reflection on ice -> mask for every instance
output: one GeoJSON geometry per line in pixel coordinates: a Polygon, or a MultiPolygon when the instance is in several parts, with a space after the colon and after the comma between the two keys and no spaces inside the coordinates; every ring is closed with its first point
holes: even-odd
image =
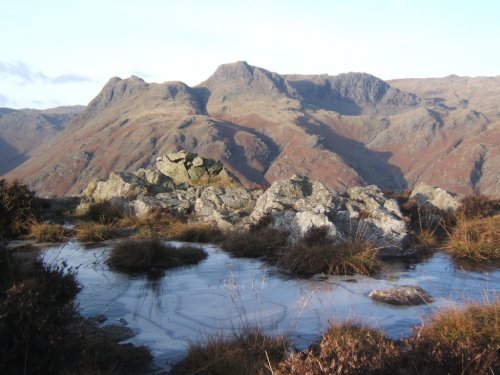
{"type": "Polygon", "coordinates": [[[45,250],[44,262],[67,262],[68,266],[78,268],[77,278],[84,288],[78,298],[83,316],[107,315],[109,324],[125,323],[138,334],[129,342],[148,345],[160,366],[178,360],[184,353],[189,343],[217,332],[229,333],[243,325],[258,325],[269,332],[286,333],[297,348],[305,348],[319,337],[331,320],[341,321],[352,318],[384,330],[388,336],[395,338],[410,334],[412,327],[418,324],[433,310],[451,303],[492,298],[500,285],[500,271],[470,272],[455,268],[447,255],[438,253],[421,263],[388,262],[383,272],[375,278],[355,276],[319,277],[306,280],[287,278],[258,260],[231,258],[214,246],[203,245],[210,256],[197,266],[177,268],[155,276],[129,276],[111,271],[104,262],[110,247],[86,249],[77,243],[71,242],[58,247],[45,250]],[[437,300],[433,304],[410,307],[392,306],[372,301],[367,294],[373,289],[382,289],[405,284],[419,284],[437,300]]]}

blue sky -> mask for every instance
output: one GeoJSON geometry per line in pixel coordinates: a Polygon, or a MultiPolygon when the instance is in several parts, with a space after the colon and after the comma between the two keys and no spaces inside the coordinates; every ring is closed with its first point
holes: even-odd
{"type": "Polygon", "coordinates": [[[249,1],[185,0],[181,1],[157,0],[1,0],[0,23],[0,106],[42,108],[75,104],[87,104],[111,76],[127,77],[134,74],[150,81],[180,80],[193,86],[207,78],[220,64],[240,60],[280,73],[336,74],[351,71],[367,72],[384,79],[411,77],[436,77],[454,74],[471,76],[500,74],[500,2],[489,0],[367,0],[249,1]]]}

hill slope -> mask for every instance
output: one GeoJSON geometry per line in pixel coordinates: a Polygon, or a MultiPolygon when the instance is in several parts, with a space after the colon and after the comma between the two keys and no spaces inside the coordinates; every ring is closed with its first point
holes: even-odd
{"type": "Polygon", "coordinates": [[[91,179],[106,177],[112,170],[130,170],[151,166],[157,156],[183,148],[222,161],[247,185],[264,184],[295,174],[303,174],[322,181],[334,189],[342,190],[349,186],[371,183],[390,189],[405,189],[421,180],[463,193],[475,191],[500,196],[500,178],[499,131],[500,121],[498,77],[489,79],[469,78],[466,97],[456,97],[464,78],[449,77],[439,80],[402,80],[386,82],[365,73],[349,73],[336,76],[318,75],[281,75],[241,62],[220,66],[212,76],[196,87],[190,87],[180,82],[148,83],[136,77],[126,79],[112,78],[85,110],[63,131],[34,150],[26,162],[7,174],[8,178],[21,178],[42,194],[78,194],[91,179]],[[480,89],[486,85],[490,88],[487,95],[480,89]]]}

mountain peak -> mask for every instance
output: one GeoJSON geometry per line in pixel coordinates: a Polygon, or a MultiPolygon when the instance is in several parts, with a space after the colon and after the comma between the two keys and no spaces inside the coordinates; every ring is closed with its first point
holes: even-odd
{"type": "Polygon", "coordinates": [[[112,103],[127,97],[129,97],[143,91],[147,90],[148,84],[142,79],[133,75],[130,78],[122,79],[119,77],[112,77],[105,85],[101,91],[88,105],[88,110],[92,112],[96,112],[108,106],[112,103]]]}

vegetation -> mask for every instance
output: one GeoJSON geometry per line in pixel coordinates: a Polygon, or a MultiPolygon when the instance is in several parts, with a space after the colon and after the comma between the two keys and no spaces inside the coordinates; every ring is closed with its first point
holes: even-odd
{"type": "Polygon", "coordinates": [[[312,228],[304,237],[302,241],[290,245],[283,249],[278,261],[278,265],[294,274],[302,276],[310,276],[319,273],[336,275],[355,274],[371,274],[380,270],[381,264],[378,254],[378,252],[370,242],[363,239],[363,236],[355,235],[340,243],[333,243],[327,239],[327,228],[312,228]]]}
{"type": "Polygon", "coordinates": [[[29,222],[39,217],[38,202],[35,196],[34,192],[30,191],[26,185],[23,185],[16,181],[9,183],[4,179],[0,179],[0,238],[9,238],[26,233],[29,229],[29,222]]]}
{"type": "Polygon", "coordinates": [[[256,328],[248,328],[239,333],[235,334],[234,337],[228,338],[221,335],[208,338],[206,342],[197,344],[191,345],[185,358],[175,365],[171,372],[172,375],[188,374],[211,375],[234,374],[248,375],[267,374],[273,374],[272,370],[282,358],[289,345],[284,337],[269,337],[263,334],[256,328]]]}
{"type": "Polygon", "coordinates": [[[274,375],[331,374],[363,375],[368,374],[388,374],[397,373],[400,355],[399,350],[394,342],[388,339],[380,332],[351,323],[347,323],[340,325],[332,324],[328,330],[322,337],[319,343],[304,352],[291,355],[274,370],[274,375]]]}
{"type": "Polygon", "coordinates": [[[87,330],[88,324],[78,315],[74,299],[80,288],[75,279],[73,270],[60,267],[51,267],[38,262],[33,263],[28,267],[19,265],[16,258],[9,257],[4,250],[0,249],[1,260],[0,307],[0,356],[0,374],[84,374],[95,373],[118,374],[134,374],[141,370],[147,369],[152,358],[146,348],[119,345],[94,330],[87,330]]]}
{"type": "Polygon", "coordinates": [[[463,258],[477,260],[494,260],[500,258],[500,214],[492,217],[469,219],[463,217],[458,220],[456,227],[452,229],[448,239],[445,244],[445,250],[457,258],[463,258]]]}
{"type": "Polygon", "coordinates": [[[84,222],[80,224],[76,227],[76,237],[78,241],[83,242],[99,242],[110,238],[112,235],[114,227],[112,224],[98,223],[90,221],[91,222],[84,222]]]}
{"type": "Polygon", "coordinates": [[[64,241],[67,237],[64,230],[60,224],[52,223],[45,223],[33,222],[30,227],[29,237],[33,238],[39,242],[59,242],[64,241]]]}
{"type": "Polygon", "coordinates": [[[221,231],[216,227],[212,225],[202,223],[198,224],[194,224],[184,223],[179,220],[175,221],[172,221],[168,229],[167,235],[169,239],[174,240],[190,242],[199,242],[204,243],[215,242],[219,241],[222,236],[221,231]]]}
{"type": "Polygon", "coordinates": [[[114,246],[108,259],[108,263],[111,267],[120,271],[134,273],[147,272],[154,268],[166,269],[179,266],[196,264],[207,257],[207,253],[202,249],[194,247],[187,247],[177,248],[166,244],[158,239],[151,239],[147,240],[126,240],[121,242],[114,246]]]}
{"type": "Polygon", "coordinates": [[[275,258],[279,250],[286,245],[287,239],[287,234],[271,228],[263,227],[258,227],[246,232],[241,231],[229,233],[221,244],[221,247],[236,257],[245,257],[252,258],[267,257],[268,259],[275,258]]]}
{"type": "Polygon", "coordinates": [[[94,202],[89,207],[86,216],[91,220],[95,222],[103,223],[108,224],[115,223],[126,216],[126,212],[124,212],[123,207],[118,204],[114,204],[110,201],[94,202]]]}
{"type": "Polygon", "coordinates": [[[469,195],[462,199],[461,206],[457,210],[456,216],[459,218],[466,218],[470,219],[483,218],[494,215],[498,211],[500,211],[500,200],[495,200],[488,197],[482,194],[477,194],[475,195],[469,195]]]}
{"type": "Polygon", "coordinates": [[[462,309],[446,309],[431,316],[429,323],[425,324],[417,331],[415,336],[407,340],[408,349],[407,354],[408,367],[412,374],[436,374],[440,373],[457,374],[492,374],[500,372],[500,358],[498,354],[500,346],[500,305],[498,301],[493,303],[484,305],[472,304],[462,309]]]}

